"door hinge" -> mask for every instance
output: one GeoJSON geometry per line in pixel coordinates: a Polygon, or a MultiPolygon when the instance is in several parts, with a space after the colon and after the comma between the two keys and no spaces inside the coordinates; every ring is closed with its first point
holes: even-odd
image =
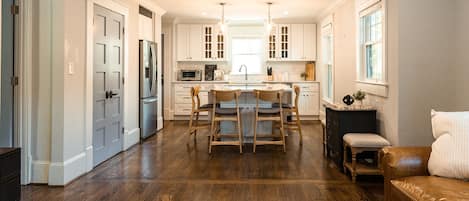
{"type": "Polygon", "coordinates": [[[13,87],[18,85],[19,84],[19,80],[18,77],[14,76],[15,77],[11,77],[11,84],[13,87]]]}
{"type": "Polygon", "coordinates": [[[11,5],[11,14],[14,15],[18,15],[19,13],[19,6],[17,5],[11,5]]]}
{"type": "Polygon", "coordinates": [[[123,27],[123,31],[122,31],[124,35],[125,33],[125,27],[123,27]]]}
{"type": "Polygon", "coordinates": [[[124,127],[122,127],[122,128],[122,132],[124,135],[125,131],[124,127]]]}
{"type": "Polygon", "coordinates": [[[125,78],[123,76],[122,81],[123,86],[125,83],[125,78]]]}

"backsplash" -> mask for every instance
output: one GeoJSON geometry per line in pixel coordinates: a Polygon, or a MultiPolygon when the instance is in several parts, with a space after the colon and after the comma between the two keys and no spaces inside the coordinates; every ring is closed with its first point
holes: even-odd
{"type": "MultiPolygon", "coordinates": [[[[273,70],[274,80],[277,81],[297,81],[302,80],[301,75],[305,70],[305,66],[306,62],[267,62],[261,70],[262,74],[256,75],[249,75],[248,78],[250,81],[263,80],[267,80],[267,72],[266,67],[271,66],[273,70]]],[[[231,64],[228,62],[201,62],[177,62],[177,66],[175,67],[173,76],[174,80],[177,80],[177,72],[181,69],[191,69],[204,70],[205,64],[217,64],[217,69],[224,70],[228,75],[231,71],[231,64]]],[[[244,75],[230,75],[229,78],[232,81],[238,81],[244,80],[244,75]]]]}

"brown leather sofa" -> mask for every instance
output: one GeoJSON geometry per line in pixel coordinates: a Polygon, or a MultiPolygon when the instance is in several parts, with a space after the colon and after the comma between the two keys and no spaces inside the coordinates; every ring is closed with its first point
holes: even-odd
{"type": "Polygon", "coordinates": [[[386,147],[380,152],[381,164],[381,170],[383,171],[384,179],[384,183],[385,201],[405,201],[409,200],[416,201],[436,201],[440,200],[455,201],[469,200],[469,183],[461,180],[451,179],[433,176],[429,176],[427,168],[428,160],[432,149],[428,147],[386,147]]]}

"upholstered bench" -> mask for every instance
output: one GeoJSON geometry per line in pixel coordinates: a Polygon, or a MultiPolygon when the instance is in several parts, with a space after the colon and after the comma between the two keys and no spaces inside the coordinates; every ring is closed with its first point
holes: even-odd
{"type": "Polygon", "coordinates": [[[389,141],[377,134],[350,133],[343,136],[344,148],[343,166],[345,174],[349,170],[351,174],[353,183],[354,182],[355,184],[357,175],[381,175],[381,172],[378,166],[379,162],[378,152],[384,147],[390,146],[389,141]],[[357,155],[363,152],[375,152],[375,158],[374,165],[364,164],[357,162],[357,155]],[[351,154],[351,161],[347,161],[347,153],[349,147],[351,154]]]}

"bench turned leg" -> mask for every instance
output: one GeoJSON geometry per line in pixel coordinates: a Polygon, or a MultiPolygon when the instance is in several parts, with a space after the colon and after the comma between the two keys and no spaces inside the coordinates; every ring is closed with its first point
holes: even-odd
{"type": "Polygon", "coordinates": [[[352,172],[351,170],[352,178],[352,182],[355,183],[356,181],[356,175],[357,177],[356,168],[356,158],[357,154],[355,150],[353,149],[355,148],[351,148],[352,160],[352,172]]]}

